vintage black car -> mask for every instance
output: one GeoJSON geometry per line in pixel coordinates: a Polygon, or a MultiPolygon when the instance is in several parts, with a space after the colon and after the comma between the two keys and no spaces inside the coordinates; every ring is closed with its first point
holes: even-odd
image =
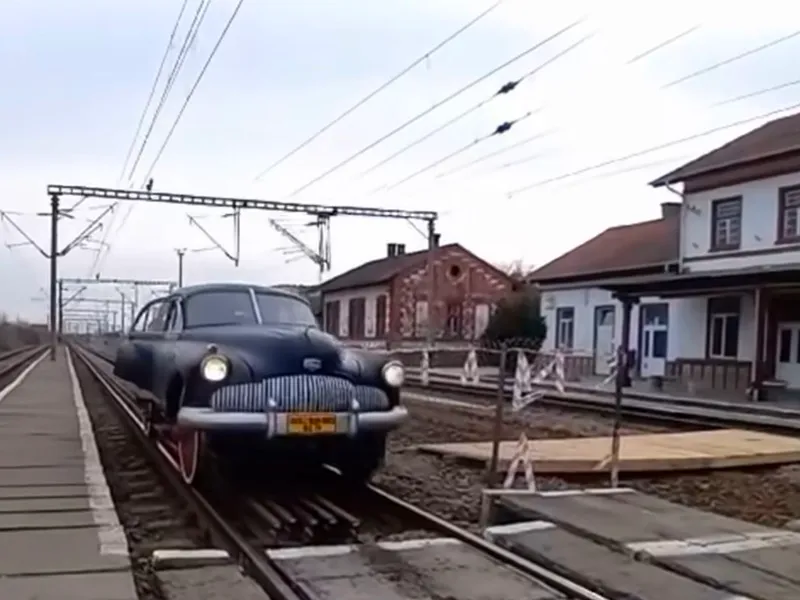
{"type": "Polygon", "coordinates": [[[148,428],[158,425],[169,430],[176,443],[182,476],[188,482],[194,481],[203,462],[204,450],[212,446],[215,452],[246,459],[270,454],[282,461],[299,454],[336,467],[346,476],[365,481],[381,464],[385,454],[386,434],[406,420],[407,412],[399,401],[405,373],[402,364],[384,355],[345,347],[340,341],[320,329],[307,301],[287,291],[243,284],[209,284],[180,288],[169,296],[153,300],[143,307],[117,352],[114,374],[134,384],[149,399],[148,428]]]}

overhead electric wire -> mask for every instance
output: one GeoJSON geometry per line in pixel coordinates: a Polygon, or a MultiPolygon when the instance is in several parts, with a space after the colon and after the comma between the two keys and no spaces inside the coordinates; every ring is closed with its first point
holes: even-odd
{"type": "Polygon", "coordinates": [[[163,153],[170,141],[186,109],[209,67],[237,16],[245,0],[238,0],[237,4],[233,12],[216,42],[212,50],[185,99],[173,123],[146,174],[143,179],[144,182],[148,181],[163,153]]]}
{"type": "MultiPolygon", "coordinates": [[[[397,151],[385,159],[359,174],[360,178],[371,172],[423,142],[482,107],[497,96],[511,91],[525,79],[535,74],[545,67],[554,62],[592,37],[595,33],[590,33],[562,51],[527,73],[517,80],[508,83],[492,96],[480,102],[431,131],[397,151]]],[[[635,56],[624,64],[628,65],[669,46],[698,29],[701,25],[697,25],[691,28],[660,42],[635,56]]],[[[512,145],[508,149],[516,147],[516,145],[512,145]]],[[[457,167],[453,172],[461,170],[457,167]]],[[[502,148],[498,153],[505,152],[502,148]]],[[[444,176],[440,174],[437,178],[444,176]]]]}
{"type": "MultiPolygon", "coordinates": [[[[146,104],[141,116],[134,136],[119,177],[120,185],[125,177],[125,173],[148,111],[153,99],[159,81],[187,6],[189,0],[184,0],[174,25],[146,104]]],[[[88,272],[87,276],[96,270],[101,258],[108,247],[107,240],[114,225],[118,212],[119,201],[115,201],[113,207],[110,220],[104,230],[103,236],[95,253],[94,258],[88,272]]],[[[151,117],[150,125],[141,143],[136,159],[137,163],[148,141],[154,123],[157,118],[164,100],[164,91],[154,113],[151,117]]],[[[170,87],[170,82],[175,72],[175,67],[180,57],[180,50],[179,55],[176,59],[166,83],[165,89],[170,87]]],[[[186,44],[187,35],[182,46],[181,51],[186,44]]],[[[199,12],[199,8],[195,15],[195,21],[199,12]]],[[[132,175],[133,169],[128,178],[129,182],[132,175]]]]}
{"type": "Polygon", "coordinates": [[[210,5],[210,0],[201,0],[187,32],[159,101],[137,155],[128,175],[128,180],[132,181],[137,167],[147,146],[154,128],[185,62],[186,58],[196,39],[197,33],[204,20],[210,5]]]}
{"type": "Polygon", "coordinates": [[[374,191],[382,190],[388,191],[397,187],[426,172],[438,166],[448,160],[458,155],[491,138],[502,135],[511,130],[514,125],[530,117],[534,113],[530,111],[516,119],[509,121],[505,121],[499,125],[490,133],[476,139],[454,151],[421,168],[402,179],[388,186],[382,186],[374,191]]]}
{"type": "MultiPolygon", "coordinates": [[[[132,182],[135,172],[149,141],[155,125],[179,75],[189,51],[192,47],[196,39],[197,33],[204,20],[210,4],[210,0],[201,0],[196,10],[171,69],[157,106],[151,117],[148,128],[142,140],[134,162],[128,174],[128,186],[132,182]]],[[[119,201],[116,201],[109,221],[90,267],[89,274],[93,271],[99,271],[100,265],[112,248],[107,242],[115,223],[118,212],[119,201]]],[[[130,203],[120,225],[116,228],[117,233],[123,228],[135,206],[130,203]]]]}
{"type": "MultiPolygon", "coordinates": [[[[143,185],[148,181],[171,139],[186,109],[220,47],[242,7],[244,0],[239,0],[233,12],[226,23],[201,70],[189,91],[165,138],[147,172],[143,179],[143,185]]],[[[130,215],[133,205],[128,212],[117,231],[121,229],[130,215]]]]}
{"type": "Polygon", "coordinates": [[[614,164],[622,162],[660,150],[698,139],[742,125],[750,123],[800,108],[800,102],[792,105],[733,122],[725,125],[712,128],[696,134],[691,135],[654,146],[619,157],[607,160],[573,171],[533,183],[511,191],[506,194],[509,198],[538,187],[586,173],[614,164]]]}
{"type": "Polygon", "coordinates": [[[431,131],[418,138],[371,167],[361,173],[359,177],[364,176],[403,154],[474,112],[478,110],[499,96],[510,94],[524,81],[536,74],[594,36],[594,31],[580,39],[533,69],[525,73],[517,79],[509,81],[500,87],[498,91],[431,131]]]}
{"type": "Polygon", "coordinates": [[[253,179],[257,182],[265,175],[284,162],[317,139],[321,135],[340,122],[374,97],[403,77],[416,67],[428,59],[434,54],[487,16],[502,4],[506,0],[497,0],[496,2],[475,17],[408,65],[395,75],[375,89],[298,145],[266,168],[253,179]]]}
{"type": "Polygon", "coordinates": [[[718,62],[703,68],[663,85],[662,90],[671,87],[712,71],[773,47],[800,35],[800,30],[797,30],[792,33],[781,37],[724,60],[718,62]]]}
{"type": "Polygon", "coordinates": [[[121,184],[129,162],[145,121],[146,117],[151,105],[168,57],[173,45],[174,40],[185,10],[188,4],[188,0],[183,0],[180,10],[170,35],[163,55],[144,107],[141,114],[132,140],[127,152],[118,180],[121,184]]]}
{"type": "Polygon", "coordinates": [[[481,156],[471,161],[464,163],[444,172],[437,174],[436,178],[443,178],[460,171],[490,159],[514,149],[521,147],[538,140],[557,131],[559,128],[552,128],[543,132],[540,132],[506,147],[502,148],[481,156]]]}
{"type": "Polygon", "coordinates": [[[472,81],[408,120],[338,163],[293,191],[287,197],[293,197],[348,164],[352,161],[398,133],[440,107],[454,99],[498,72],[532,53],[543,45],[575,27],[584,21],[585,17],[574,22],[508,60],[472,81]]]}
{"type": "Polygon", "coordinates": [[[775,85],[731,98],[715,103],[710,106],[711,108],[730,104],[762,95],[764,94],[800,84],[800,79],[796,79],[785,83],[775,85]]]}
{"type": "Polygon", "coordinates": [[[663,41],[636,55],[625,63],[626,65],[630,65],[684,38],[697,30],[702,26],[698,24],[664,41],[663,41]]]}

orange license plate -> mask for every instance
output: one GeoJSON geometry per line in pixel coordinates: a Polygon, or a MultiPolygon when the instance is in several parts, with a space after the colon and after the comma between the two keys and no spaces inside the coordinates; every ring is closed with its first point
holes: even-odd
{"type": "Polygon", "coordinates": [[[294,414],[288,416],[288,434],[305,435],[330,434],[336,433],[336,416],[333,414],[294,414]]]}

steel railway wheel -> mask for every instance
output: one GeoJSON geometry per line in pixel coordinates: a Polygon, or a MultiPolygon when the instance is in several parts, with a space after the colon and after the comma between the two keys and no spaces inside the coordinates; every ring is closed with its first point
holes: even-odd
{"type": "Polygon", "coordinates": [[[202,458],[204,442],[203,432],[196,430],[175,431],[175,436],[177,444],[177,449],[179,468],[183,481],[191,486],[199,475],[202,458]]]}

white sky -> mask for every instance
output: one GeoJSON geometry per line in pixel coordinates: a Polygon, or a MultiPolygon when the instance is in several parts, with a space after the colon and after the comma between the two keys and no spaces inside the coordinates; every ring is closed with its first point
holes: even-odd
{"type": "MultiPolygon", "coordinates": [[[[437,210],[443,243],[459,242],[490,261],[541,265],[607,227],[659,216],[659,203],[675,199],[668,191],[648,189],[648,180],[764,122],[757,121],[512,195],[508,192],[689,135],[800,103],[800,84],[721,106],[716,103],[797,79],[792,57],[800,50],[799,37],[665,89],[666,83],[790,33],[796,20],[788,2],[731,3],[676,1],[668,5],[625,1],[591,2],[564,1],[546,7],[529,0],[506,0],[493,13],[256,183],[256,174],[489,6],[492,0],[285,2],[246,1],[153,173],[156,190],[281,199],[343,159],[485,73],[584,15],[585,22],[461,95],[291,199],[304,202],[437,210]],[[588,35],[593,37],[520,84],[512,94],[492,100],[466,118],[363,177],[359,174],[588,35]],[[541,109],[512,128],[388,192],[373,193],[533,109],[541,109]],[[436,175],[546,130],[550,135],[443,178],[436,175]],[[632,57],[698,24],[697,31],[631,65],[632,57]]],[[[47,219],[34,214],[48,210],[47,184],[127,186],[119,174],[181,1],[177,0],[29,0],[3,3],[0,40],[0,207],[44,248],[50,243],[47,219]]],[[[203,216],[202,225],[232,250],[232,222],[211,209],[137,204],[120,229],[127,206],[118,209],[100,271],[103,277],[175,279],[177,247],[204,248],[210,244],[185,215],[203,216]]],[[[266,222],[275,217],[313,247],[314,231],[300,226],[311,219],[249,211],[242,218],[242,260],[238,269],[218,251],[186,254],[185,282],[232,279],[273,283],[315,283],[316,267],[304,258],[287,264],[279,248],[289,245],[266,222]]],[[[403,242],[411,250],[424,247],[425,240],[404,221],[342,218],[333,220],[333,275],[384,254],[386,242],[403,242]]],[[[48,262],[30,246],[0,247],[0,311],[41,322],[47,304],[33,301],[47,284],[48,262]]],[[[234,6],[235,0],[215,0],[144,152],[132,184],[139,185],[234,6]]],[[[76,249],[59,263],[63,277],[92,276],[93,251],[76,249]]],[[[94,208],[61,223],[60,238],[67,243],[99,209],[94,208]]],[[[14,245],[24,239],[6,223],[0,227],[0,241],[14,245]]],[[[117,297],[112,287],[94,286],[91,297],[117,297]]],[[[191,0],[182,33],[200,0],[191,0]]],[[[106,206],[96,199],[83,207],[106,206]]]]}

